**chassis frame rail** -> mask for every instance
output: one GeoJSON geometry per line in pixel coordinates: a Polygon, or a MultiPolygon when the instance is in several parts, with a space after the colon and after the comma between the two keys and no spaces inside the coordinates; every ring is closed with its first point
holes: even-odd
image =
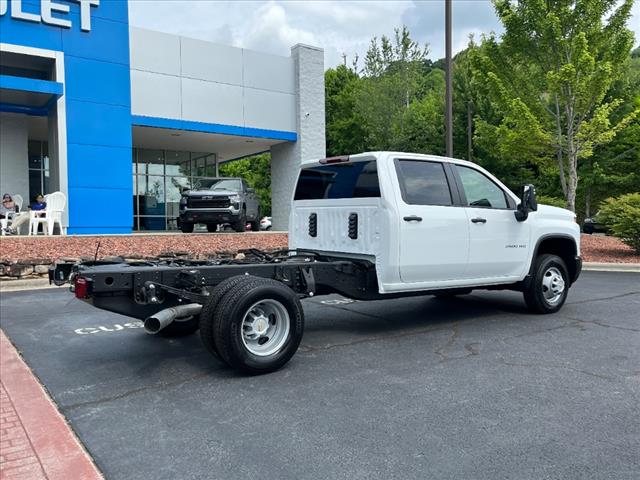
{"type": "Polygon", "coordinates": [[[49,269],[49,281],[60,285],[70,281],[72,291],[75,287],[75,281],[81,277],[86,283],[86,292],[82,299],[99,308],[136,318],[143,319],[162,309],[186,303],[205,303],[213,288],[225,279],[240,275],[250,275],[273,279],[286,285],[301,297],[338,293],[347,297],[366,300],[379,298],[375,265],[365,260],[342,259],[324,256],[316,252],[283,250],[275,252],[267,252],[251,249],[241,252],[247,255],[242,259],[226,259],[206,261],[179,259],[128,262],[117,260],[95,261],[80,263],[60,263],[49,269]]]}

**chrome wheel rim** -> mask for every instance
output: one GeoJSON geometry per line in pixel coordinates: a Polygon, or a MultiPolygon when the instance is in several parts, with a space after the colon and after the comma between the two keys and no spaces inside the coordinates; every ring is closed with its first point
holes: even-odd
{"type": "Polygon", "coordinates": [[[542,278],[542,292],[545,300],[548,304],[553,305],[557,304],[562,298],[566,287],[564,279],[558,268],[554,267],[551,267],[546,270],[542,278]]]}
{"type": "Polygon", "coordinates": [[[268,356],[277,352],[285,343],[289,334],[290,326],[290,318],[287,309],[278,301],[271,299],[266,299],[257,302],[249,308],[243,318],[241,332],[242,341],[246,349],[251,353],[257,356],[268,356]]]}

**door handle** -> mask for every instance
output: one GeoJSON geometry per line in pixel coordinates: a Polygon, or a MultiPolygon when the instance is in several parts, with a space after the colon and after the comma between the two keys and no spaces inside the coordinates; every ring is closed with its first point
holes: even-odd
{"type": "Polygon", "coordinates": [[[483,223],[483,224],[487,222],[488,221],[484,218],[476,217],[478,218],[475,218],[471,219],[471,222],[476,223],[483,223]]]}
{"type": "Polygon", "coordinates": [[[408,222],[415,221],[419,222],[422,221],[422,217],[416,216],[417,215],[413,215],[409,216],[405,216],[403,219],[408,222]]]}

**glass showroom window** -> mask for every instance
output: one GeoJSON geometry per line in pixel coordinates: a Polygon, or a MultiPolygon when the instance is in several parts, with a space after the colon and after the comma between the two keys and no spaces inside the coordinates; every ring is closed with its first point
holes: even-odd
{"type": "Polygon", "coordinates": [[[154,150],[150,149],[133,149],[134,229],[139,231],[158,230],[177,230],[177,218],[179,214],[179,203],[182,191],[190,186],[194,179],[200,177],[208,178],[215,175],[215,155],[189,152],[154,150]]]}
{"type": "Polygon", "coordinates": [[[28,162],[29,184],[29,199],[24,199],[26,205],[35,200],[35,197],[40,194],[46,194],[50,193],[50,164],[48,154],[48,142],[29,140],[28,145],[28,162]]]}

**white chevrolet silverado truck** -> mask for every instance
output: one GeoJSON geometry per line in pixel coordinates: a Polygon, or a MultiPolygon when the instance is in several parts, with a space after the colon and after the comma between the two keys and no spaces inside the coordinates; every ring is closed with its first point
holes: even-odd
{"type": "Polygon", "coordinates": [[[530,311],[544,314],[558,312],[581,271],[579,227],[571,211],[537,204],[533,186],[525,184],[519,197],[486,170],[471,162],[435,156],[394,152],[375,152],[310,161],[302,165],[293,197],[290,220],[289,248],[279,252],[245,251],[245,258],[199,261],[175,259],[127,263],[119,258],[75,264],[61,263],[50,269],[50,281],[60,284],[69,281],[75,296],[97,307],[143,320],[147,332],[172,336],[199,332],[203,343],[210,353],[234,368],[251,374],[271,372],[283,366],[295,353],[303,336],[304,320],[301,298],[335,293],[357,300],[376,300],[421,295],[451,296],[466,294],[475,289],[507,289],[521,291],[530,311]]]}

